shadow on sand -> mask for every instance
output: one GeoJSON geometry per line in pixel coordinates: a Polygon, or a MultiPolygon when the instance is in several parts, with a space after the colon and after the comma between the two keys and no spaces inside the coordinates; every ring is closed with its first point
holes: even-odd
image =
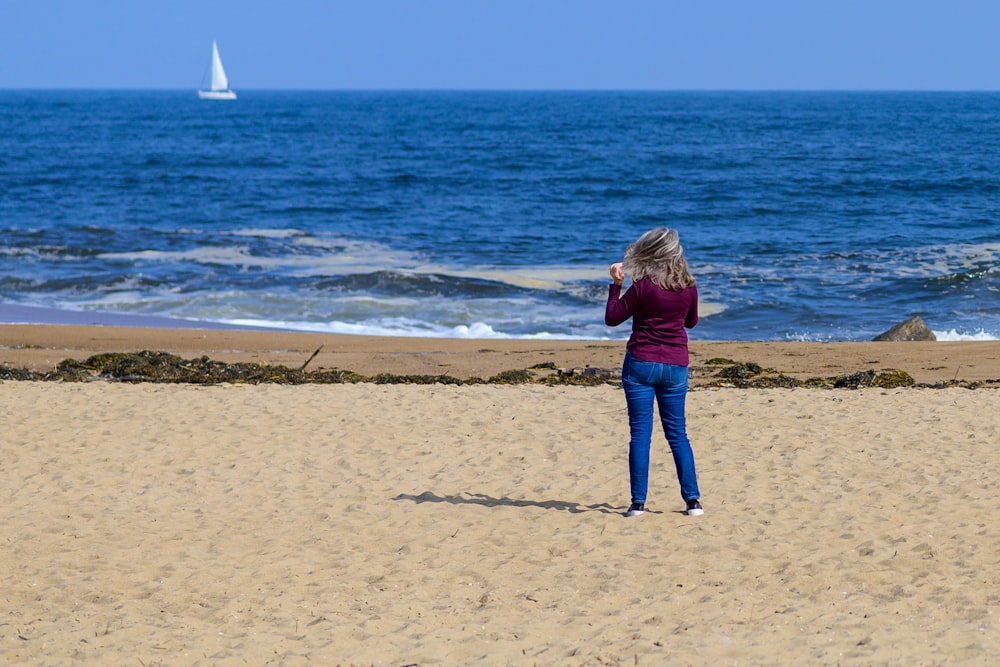
{"type": "Polygon", "coordinates": [[[438,503],[482,505],[488,507],[533,507],[566,511],[572,513],[597,512],[608,514],[621,514],[623,509],[614,507],[606,503],[585,506],[578,503],[553,500],[543,501],[516,499],[506,497],[496,498],[484,494],[470,493],[459,495],[440,496],[428,491],[418,495],[406,494],[400,494],[392,500],[408,500],[419,504],[426,503],[438,503]]]}

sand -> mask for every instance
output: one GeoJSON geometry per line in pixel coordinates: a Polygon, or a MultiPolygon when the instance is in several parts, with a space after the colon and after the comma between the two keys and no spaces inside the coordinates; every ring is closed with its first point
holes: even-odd
{"type": "MultiPolygon", "coordinates": [[[[1000,468],[1000,392],[994,389],[693,389],[688,398],[689,431],[696,453],[706,515],[686,517],[663,439],[655,440],[647,514],[628,519],[627,433],[622,392],[609,384],[597,387],[394,385],[211,386],[0,382],[2,521],[0,525],[0,663],[51,665],[578,665],[995,664],[1000,658],[1000,511],[996,473],[1000,468]]],[[[305,361],[319,340],[309,335],[143,330],[96,327],[0,327],[0,363],[45,365],[98,350],[161,349],[183,354],[305,361]]],[[[313,363],[365,372],[446,368],[455,376],[530,366],[549,357],[561,365],[620,364],[621,344],[323,338],[324,351],[313,363]]],[[[923,382],[943,377],[998,377],[999,344],[702,344],[691,346],[700,360],[719,351],[808,376],[873,366],[902,367],[923,382]]]]}
{"type": "MultiPolygon", "coordinates": [[[[186,358],[205,356],[222,361],[279,364],[298,369],[317,350],[321,350],[309,364],[309,370],[327,368],[353,371],[369,377],[384,372],[405,375],[449,375],[459,378],[488,377],[504,371],[523,369],[547,363],[566,369],[579,368],[620,369],[625,344],[620,341],[554,341],[435,339],[353,336],[261,331],[178,329],[131,327],[0,324],[0,363],[47,372],[66,358],[81,360],[102,352],[168,351],[186,358]]],[[[774,342],[713,342],[695,341],[691,343],[692,385],[699,386],[715,380],[716,368],[704,368],[709,359],[722,358],[756,363],[801,380],[850,374],[867,370],[902,369],[920,383],[930,384],[951,381],[978,382],[1000,387],[1000,341],[840,343],[774,342]]]]}

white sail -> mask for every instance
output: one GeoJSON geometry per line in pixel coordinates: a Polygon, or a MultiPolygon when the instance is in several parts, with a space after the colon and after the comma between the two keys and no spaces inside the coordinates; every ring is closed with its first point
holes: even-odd
{"type": "Polygon", "coordinates": [[[213,39],[212,50],[211,73],[211,90],[218,91],[227,90],[229,87],[228,80],[224,70],[218,50],[217,44],[213,39]]]}
{"type": "Polygon", "coordinates": [[[222,64],[216,41],[214,39],[212,45],[211,68],[211,81],[209,90],[199,90],[198,94],[201,99],[208,99],[227,100],[236,99],[236,92],[229,89],[228,79],[222,64]]]}

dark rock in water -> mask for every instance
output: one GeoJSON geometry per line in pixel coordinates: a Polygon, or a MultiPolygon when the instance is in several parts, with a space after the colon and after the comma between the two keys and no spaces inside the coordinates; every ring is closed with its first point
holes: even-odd
{"type": "Polygon", "coordinates": [[[887,331],[875,337],[873,341],[936,341],[936,336],[925,324],[920,316],[914,316],[908,320],[896,325],[887,331]]]}

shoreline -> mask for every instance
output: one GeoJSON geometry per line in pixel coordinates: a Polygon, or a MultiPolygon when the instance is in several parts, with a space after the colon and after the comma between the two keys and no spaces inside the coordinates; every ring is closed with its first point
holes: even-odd
{"type": "MultiPolygon", "coordinates": [[[[217,361],[300,367],[319,349],[308,368],[351,371],[368,377],[385,373],[399,375],[447,375],[460,379],[484,377],[545,364],[561,369],[620,369],[626,341],[527,340],[523,339],[463,339],[363,336],[266,330],[82,325],[76,324],[0,324],[0,364],[45,373],[66,359],[82,360],[100,353],[136,352],[146,350],[172,353],[187,359],[205,356],[217,361]]],[[[847,375],[870,370],[903,370],[919,384],[939,384],[955,381],[1000,384],[1000,341],[860,342],[691,341],[692,388],[716,379],[708,361],[719,358],[759,365],[799,380],[847,375]]]]}

